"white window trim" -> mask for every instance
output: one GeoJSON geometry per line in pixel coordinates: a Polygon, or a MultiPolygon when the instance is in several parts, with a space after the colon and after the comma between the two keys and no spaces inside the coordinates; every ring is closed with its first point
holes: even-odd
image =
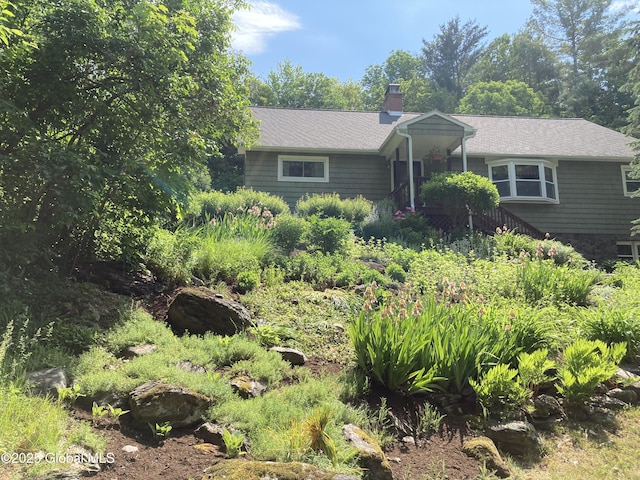
{"type": "Polygon", "coordinates": [[[278,181],[299,182],[316,182],[325,183],[329,182],[329,157],[321,156],[307,156],[285,155],[278,155],[278,181]],[[283,175],[283,161],[306,162],[311,162],[324,163],[324,177],[295,177],[283,175]]]}
{"type": "Polygon", "coordinates": [[[542,196],[521,196],[513,195],[506,197],[500,197],[500,202],[518,202],[559,204],[559,192],[556,169],[557,162],[546,160],[524,159],[502,159],[495,161],[487,161],[489,174],[489,178],[493,183],[492,167],[503,166],[508,166],[508,174],[510,189],[512,193],[516,192],[516,184],[515,165],[534,165],[539,167],[540,173],[540,180],[542,196]],[[553,182],[555,189],[555,199],[546,197],[546,182],[544,172],[544,167],[550,168],[552,172],[553,182]]]}
{"type": "MultiPolygon", "coordinates": [[[[632,197],[635,191],[629,191],[627,187],[627,180],[626,173],[632,171],[632,167],[629,165],[621,165],[621,170],[622,180],[623,190],[624,196],[628,197],[632,197]]],[[[640,179],[635,180],[635,179],[632,181],[640,182],[640,179]]]]}
{"type": "Polygon", "coordinates": [[[632,253],[632,258],[624,256],[618,256],[617,258],[621,260],[632,260],[635,262],[640,260],[639,252],[640,246],[640,242],[635,241],[620,241],[616,242],[616,246],[621,245],[630,245],[632,253]]]}

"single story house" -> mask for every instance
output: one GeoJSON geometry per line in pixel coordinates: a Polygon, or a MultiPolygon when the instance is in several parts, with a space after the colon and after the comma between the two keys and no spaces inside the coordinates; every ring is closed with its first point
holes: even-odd
{"type": "Polygon", "coordinates": [[[252,107],[253,116],[259,121],[260,136],[258,142],[245,151],[245,186],[281,196],[292,205],[305,194],[336,192],[344,198],[362,195],[374,201],[392,196],[397,202],[419,209],[425,207],[419,199],[419,187],[432,173],[442,171],[470,171],[490,178],[500,193],[500,206],[494,219],[496,225],[505,224],[533,234],[544,232],[575,247],[588,257],[597,260],[617,258],[639,259],[640,239],[630,236],[631,221],[640,217],[640,198],[632,198],[632,193],[640,187],[640,180],[630,179],[630,165],[635,154],[629,144],[633,139],[617,132],[582,119],[572,118],[539,118],[471,115],[449,115],[436,111],[421,114],[403,112],[402,95],[398,85],[389,85],[382,112],[372,112],[252,107]]]}

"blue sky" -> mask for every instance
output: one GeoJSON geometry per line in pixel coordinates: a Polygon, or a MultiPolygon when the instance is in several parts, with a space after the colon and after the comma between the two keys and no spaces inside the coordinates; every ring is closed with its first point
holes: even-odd
{"type": "Polygon", "coordinates": [[[479,25],[488,27],[490,40],[505,33],[513,34],[521,29],[532,13],[533,7],[529,0],[459,0],[455,2],[444,0],[270,0],[250,0],[251,10],[238,12],[235,16],[236,27],[233,45],[252,61],[254,74],[262,78],[287,58],[295,65],[300,65],[305,73],[317,72],[344,80],[350,79],[361,80],[367,66],[383,63],[392,51],[400,49],[415,53],[420,53],[423,39],[432,40],[441,25],[458,15],[463,23],[470,19],[476,19],[479,25]]]}

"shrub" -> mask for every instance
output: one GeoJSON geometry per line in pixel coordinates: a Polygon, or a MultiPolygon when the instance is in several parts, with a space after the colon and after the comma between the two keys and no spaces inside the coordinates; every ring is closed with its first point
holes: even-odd
{"type": "Polygon", "coordinates": [[[287,253],[291,253],[300,242],[307,230],[307,222],[305,219],[291,215],[280,215],[277,219],[273,228],[272,233],[276,245],[281,248],[287,253]]]}
{"type": "Polygon", "coordinates": [[[311,245],[326,253],[332,253],[344,250],[348,238],[351,232],[349,222],[343,219],[330,217],[328,218],[320,218],[312,215],[309,219],[309,225],[308,238],[311,245]]]}
{"type": "Polygon", "coordinates": [[[406,281],[406,273],[402,267],[396,263],[392,263],[387,266],[385,273],[391,280],[402,283],[406,281]]]}
{"type": "Polygon", "coordinates": [[[581,317],[582,323],[581,327],[584,337],[590,340],[598,340],[602,341],[608,345],[624,342],[627,346],[627,352],[624,360],[632,363],[636,361],[636,357],[640,354],[640,320],[637,315],[637,310],[633,309],[601,309],[595,310],[585,310],[581,312],[581,317]]]}
{"type": "Polygon", "coordinates": [[[229,213],[236,214],[246,213],[251,208],[256,206],[262,209],[266,209],[274,216],[289,212],[289,206],[283,199],[265,192],[261,192],[250,189],[241,188],[233,193],[226,193],[218,191],[202,192],[197,193],[191,199],[187,211],[188,218],[192,218],[196,223],[204,223],[213,218],[220,218],[229,213]]]}
{"type": "Polygon", "coordinates": [[[586,259],[572,247],[564,244],[558,241],[547,238],[543,240],[534,239],[526,235],[516,233],[514,230],[510,230],[506,228],[498,228],[493,238],[495,245],[495,255],[505,254],[510,258],[516,258],[524,256],[544,260],[552,259],[556,265],[567,265],[579,268],[585,267],[588,263],[586,259]]]}
{"type": "Polygon", "coordinates": [[[447,210],[455,227],[463,226],[463,222],[467,212],[467,207],[471,212],[480,214],[495,208],[499,203],[499,194],[497,188],[488,178],[469,172],[461,173],[443,173],[434,175],[432,179],[422,185],[421,190],[421,196],[424,202],[429,205],[443,205],[447,210]]]}
{"type": "Polygon", "coordinates": [[[520,279],[525,298],[531,302],[537,302],[543,299],[547,298],[557,303],[566,303],[578,305],[586,305],[588,296],[594,286],[600,279],[601,275],[598,271],[570,269],[566,266],[557,266],[549,260],[537,261],[528,259],[524,261],[520,279]]]}
{"type": "Polygon", "coordinates": [[[331,194],[320,194],[308,195],[300,199],[296,204],[296,211],[299,215],[304,217],[317,216],[321,218],[326,218],[330,217],[339,218],[346,220],[352,224],[357,224],[361,223],[371,214],[373,206],[372,202],[361,196],[354,198],[341,199],[336,192],[331,194]]]}
{"type": "Polygon", "coordinates": [[[251,291],[255,289],[259,286],[260,282],[260,273],[253,271],[243,271],[237,274],[237,288],[240,293],[245,293],[251,291]]]}

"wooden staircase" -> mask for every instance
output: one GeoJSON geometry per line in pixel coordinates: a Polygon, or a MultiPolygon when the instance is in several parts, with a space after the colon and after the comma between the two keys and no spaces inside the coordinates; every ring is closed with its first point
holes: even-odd
{"type": "MultiPolygon", "coordinates": [[[[535,238],[541,239],[545,238],[545,234],[505,208],[501,205],[482,215],[473,214],[472,218],[474,229],[489,235],[495,234],[498,228],[511,230],[535,238]]],[[[423,206],[419,196],[420,188],[424,182],[428,181],[429,177],[415,177],[414,181],[416,198],[414,203],[418,212],[424,215],[431,226],[448,232],[452,227],[450,218],[442,207],[431,207],[423,206]]],[[[390,196],[394,201],[399,209],[404,211],[410,204],[409,182],[405,181],[391,192],[390,196]]]]}

